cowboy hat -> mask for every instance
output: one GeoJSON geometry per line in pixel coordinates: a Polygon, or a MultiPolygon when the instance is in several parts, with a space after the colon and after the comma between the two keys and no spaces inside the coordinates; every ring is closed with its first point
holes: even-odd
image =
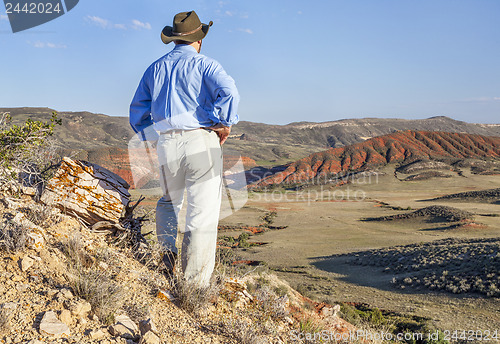
{"type": "Polygon", "coordinates": [[[161,36],[163,43],[167,44],[175,40],[180,40],[188,42],[195,42],[204,38],[209,30],[209,27],[214,24],[211,20],[208,25],[202,23],[195,12],[196,11],[190,11],[188,12],[182,12],[175,15],[173,22],[173,26],[165,26],[162,31],[161,36]]]}

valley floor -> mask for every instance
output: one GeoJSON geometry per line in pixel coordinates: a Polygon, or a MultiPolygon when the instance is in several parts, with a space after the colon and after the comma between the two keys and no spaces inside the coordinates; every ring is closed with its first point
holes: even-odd
{"type": "MultiPolygon", "coordinates": [[[[382,273],[383,268],[348,265],[345,258],[337,255],[401,245],[427,242],[447,238],[500,238],[500,205],[496,204],[465,201],[419,201],[457,192],[498,188],[500,184],[500,175],[474,175],[465,170],[462,176],[456,175],[451,178],[436,178],[420,181],[403,182],[394,177],[394,166],[387,166],[375,177],[360,183],[351,183],[340,187],[314,186],[297,191],[275,191],[271,193],[251,193],[246,206],[220,222],[224,225],[245,225],[255,226],[262,222],[261,217],[269,211],[276,211],[273,226],[288,226],[284,229],[267,231],[263,234],[252,236],[248,241],[263,242],[267,244],[238,250],[242,259],[255,260],[264,262],[300,291],[308,292],[311,297],[319,301],[338,302],[363,302],[379,308],[428,317],[433,319],[438,327],[447,330],[497,330],[500,326],[500,302],[499,298],[468,294],[455,294],[412,288],[400,289],[390,282],[394,276],[390,273],[382,273]],[[475,214],[472,225],[449,229],[430,219],[384,222],[374,222],[360,221],[364,218],[399,214],[435,204],[449,206],[475,214]]],[[[495,267],[498,275],[499,267],[495,267]]]]}

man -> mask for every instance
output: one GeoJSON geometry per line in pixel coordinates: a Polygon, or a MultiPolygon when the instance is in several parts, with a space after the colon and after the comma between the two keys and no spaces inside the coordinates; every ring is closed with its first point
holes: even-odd
{"type": "Polygon", "coordinates": [[[160,166],[160,180],[164,195],[157,203],[156,214],[157,237],[167,253],[164,257],[165,266],[172,271],[177,253],[176,242],[179,211],[182,207],[185,189],[187,193],[187,213],[181,252],[182,271],[186,280],[200,287],[208,287],[215,263],[217,229],[221,200],[222,178],[222,154],[221,145],[226,141],[232,126],[238,122],[237,108],[239,101],[239,95],[234,82],[217,61],[200,54],[202,42],[213,22],[203,25],[194,11],[175,14],[172,27],[167,26],[162,30],[161,37],[164,44],[175,43],[174,49],[153,63],[145,72],[130,106],[130,123],[135,132],[139,134],[142,140],[156,140],[155,133],[160,132],[157,149],[160,166]]]}

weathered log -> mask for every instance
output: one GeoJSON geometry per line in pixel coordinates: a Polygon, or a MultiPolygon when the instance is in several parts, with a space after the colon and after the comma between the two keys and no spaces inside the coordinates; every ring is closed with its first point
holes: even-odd
{"type": "Polygon", "coordinates": [[[41,199],[42,202],[48,205],[53,205],[69,215],[75,215],[79,217],[91,226],[100,221],[108,221],[114,223],[118,223],[123,210],[129,202],[130,194],[128,191],[129,187],[128,183],[120,177],[112,172],[98,165],[80,160],[75,160],[65,157],[62,162],[54,177],[48,181],[41,199]]]}
{"type": "Polygon", "coordinates": [[[96,223],[90,228],[94,231],[102,232],[105,231],[109,232],[113,234],[117,231],[121,231],[119,232],[125,231],[125,227],[124,229],[119,223],[114,223],[107,221],[100,221],[96,223]]]}

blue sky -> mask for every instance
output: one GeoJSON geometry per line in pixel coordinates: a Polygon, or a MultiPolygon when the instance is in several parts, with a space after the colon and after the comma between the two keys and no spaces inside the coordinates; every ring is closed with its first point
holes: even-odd
{"type": "Polygon", "coordinates": [[[214,1],[198,0],[169,1],[149,0],[80,0],[79,4],[67,14],[41,26],[15,34],[11,33],[4,6],[0,4],[0,107],[44,106],[63,111],[88,111],[113,115],[127,116],[129,103],[144,71],[150,63],[169,51],[173,46],[161,43],[159,36],[164,25],[171,25],[174,13],[195,9],[203,22],[215,21],[203,44],[202,53],[218,60],[235,80],[241,94],[240,119],[250,121],[281,124],[298,121],[327,121],[345,118],[372,117],[422,118],[443,115],[470,122],[499,123],[500,105],[500,0],[343,0],[305,1],[291,0],[253,1],[231,0],[214,1]]]}

